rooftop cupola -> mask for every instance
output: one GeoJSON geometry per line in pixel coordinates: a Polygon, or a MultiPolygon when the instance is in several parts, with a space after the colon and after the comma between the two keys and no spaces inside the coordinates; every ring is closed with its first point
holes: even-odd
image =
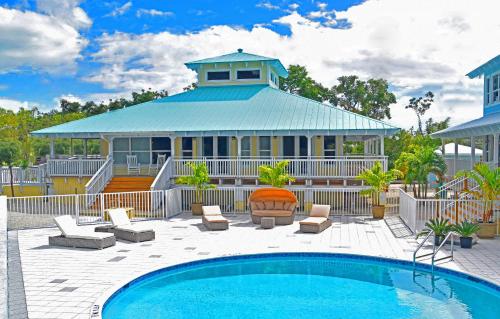
{"type": "Polygon", "coordinates": [[[287,78],[288,74],[287,70],[282,64],[279,59],[261,56],[244,52],[240,47],[236,52],[218,56],[185,63],[186,67],[198,73],[198,86],[217,86],[240,85],[265,84],[279,88],[279,77],[287,78]]]}

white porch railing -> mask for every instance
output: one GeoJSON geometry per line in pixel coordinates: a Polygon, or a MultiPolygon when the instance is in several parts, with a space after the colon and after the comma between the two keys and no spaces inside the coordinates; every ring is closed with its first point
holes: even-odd
{"type": "Polygon", "coordinates": [[[161,168],[159,172],[155,178],[151,186],[151,191],[157,190],[161,190],[168,189],[170,186],[172,175],[173,166],[172,163],[172,159],[169,157],[165,162],[161,168]]]}
{"type": "Polygon", "coordinates": [[[86,194],[97,194],[101,192],[106,186],[111,179],[113,175],[113,160],[110,156],[104,163],[88,182],[85,186],[86,194]]]}
{"type": "MultiPolygon", "coordinates": [[[[364,169],[371,168],[378,160],[387,170],[387,157],[383,156],[373,156],[369,157],[361,156],[341,156],[343,157],[323,158],[313,158],[285,159],[289,161],[288,172],[296,178],[306,179],[307,178],[322,178],[326,177],[343,178],[353,178],[360,174],[364,169]]],[[[259,175],[259,166],[264,165],[271,165],[279,161],[284,160],[284,158],[272,158],[268,159],[260,158],[239,158],[207,159],[202,158],[198,159],[173,159],[174,168],[173,177],[189,175],[191,170],[185,165],[189,162],[193,162],[197,163],[204,162],[207,164],[209,175],[216,178],[257,178],[259,175]]]]}
{"type": "MultiPolygon", "coordinates": [[[[466,197],[455,199],[417,199],[400,189],[400,204],[399,208],[400,216],[406,224],[413,232],[417,233],[425,227],[425,223],[430,219],[440,217],[447,218],[453,223],[461,222],[465,220],[473,222],[480,220],[482,217],[484,206],[484,202],[479,200],[474,200],[466,197]]],[[[497,215],[500,208],[500,201],[496,201],[494,212],[497,215]]],[[[495,220],[498,216],[494,216],[495,220]]]]}
{"type": "MultiPolygon", "coordinates": [[[[19,167],[12,167],[13,179],[13,184],[40,184],[45,181],[46,171],[46,165],[42,163],[42,165],[30,167],[23,169],[19,167]]],[[[11,179],[10,170],[8,167],[0,167],[0,185],[6,185],[10,184],[11,179]]]]}
{"type": "Polygon", "coordinates": [[[49,176],[92,176],[99,170],[101,166],[105,163],[106,159],[49,159],[47,163],[47,170],[49,176]]]}
{"type": "MultiPolygon", "coordinates": [[[[461,157],[456,160],[456,162],[454,158],[445,158],[445,162],[447,166],[447,170],[446,175],[449,176],[453,177],[460,171],[466,170],[471,170],[471,159],[469,158],[465,158],[461,157]]],[[[492,162],[483,162],[487,164],[491,167],[491,168],[498,167],[497,163],[490,161],[492,162]]],[[[477,160],[476,163],[478,163],[477,160]]]]}

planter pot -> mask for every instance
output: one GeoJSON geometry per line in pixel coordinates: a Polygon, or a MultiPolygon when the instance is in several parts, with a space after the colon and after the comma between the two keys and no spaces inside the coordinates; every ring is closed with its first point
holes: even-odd
{"type": "Polygon", "coordinates": [[[469,249],[472,248],[472,244],[473,240],[472,237],[460,237],[460,247],[463,248],[469,249]]]}
{"type": "Polygon", "coordinates": [[[496,222],[494,223],[479,223],[480,229],[477,233],[478,237],[484,239],[490,239],[495,237],[497,228],[497,224],[496,222]]]}
{"type": "Polygon", "coordinates": [[[441,245],[441,244],[444,240],[445,236],[434,236],[434,245],[437,246],[441,245]]]}
{"type": "Polygon", "coordinates": [[[203,203],[193,203],[191,204],[192,214],[195,215],[202,215],[203,211],[202,210],[203,203]]]}
{"type": "Polygon", "coordinates": [[[384,217],[385,210],[385,206],[372,206],[372,214],[374,219],[383,219],[384,217]]]}

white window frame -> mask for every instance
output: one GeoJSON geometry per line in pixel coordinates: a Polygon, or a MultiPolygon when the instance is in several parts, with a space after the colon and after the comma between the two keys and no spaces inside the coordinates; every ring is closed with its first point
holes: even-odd
{"type": "Polygon", "coordinates": [[[489,80],[489,86],[486,91],[487,91],[486,95],[487,101],[486,105],[491,105],[500,103],[500,72],[496,72],[487,77],[489,80]],[[495,90],[493,89],[494,85],[494,80],[493,82],[494,77],[498,77],[497,80],[497,89],[495,90]],[[497,100],[495,101],[493,100],[495,91],[496,93],[497,91],[497,100]]]}
{"type": "Polygon", "coordinates": [[[232,73],[230,69],[210,69],[205,71],[205,78],[206,82],[220,82],[231,81],[232,77],[232,73]],[[210,72],[228,72],[229,74],[229,79],[217,80],[209,80],[208,77],[208,73],[210,72]]]}
{"type": "Polygon", "coordinates": [[[334,155],[328,155],[330,159],[330,157],[335,157],[337,154],[336,145],[337,147],[337,141],[336,136],[329,135],[325,135],[323,138],[323,155],[326,159],[327,155],[325,154],[328,152],[333,152],[334,155]],[[329,148],[327,150],[326,146],[327,146],[326,142],[326,138],[333,138],[333,149],[329,148]]]}
{"type": "Polygon", "coordinates": [[[245,136],[241,138],[241,157],[244,158],[250,158],[251,156],[251,137],[249,136],[245,136]],[[246,144],[247,141],[248,143],[248,148],[244,148],[244,139],[246,144]]]}
{"type": "Polygon", "coordinates": [[[262,69],[260,68],[242,68],[240,69],[236,69],[235,74],[235,80],[238,81],[258,81],[262,79],[262,69]],[[238,79],[238,71],[255,71],[255,70],[259,71],[259,78],[245,79],[238,79]]]}

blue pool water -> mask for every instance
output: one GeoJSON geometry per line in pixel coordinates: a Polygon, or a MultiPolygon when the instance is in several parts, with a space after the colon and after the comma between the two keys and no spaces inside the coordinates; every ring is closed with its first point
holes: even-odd
{"type": "Polygon", "coordinates": [[[103,306],[103,319],[158,318],[314,318],[436,318],[442,319],[477,318],[500,318],[500,287],[448,271],[436,270],[433,279],[426,268],[418,267],[415,273],[408,263],[368,257],[334,254],[270,254],[264,255],[241,256],[197,262],[167,268],[139,278],[114,294],[103,306]]]}

